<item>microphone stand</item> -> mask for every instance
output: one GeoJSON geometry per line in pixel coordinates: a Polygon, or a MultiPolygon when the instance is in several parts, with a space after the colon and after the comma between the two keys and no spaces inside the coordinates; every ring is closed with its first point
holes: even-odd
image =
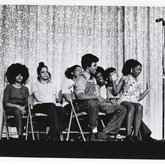
{"type": "Polygon", "coordinates": [[[162,32],[163,36],[163,41],[162,56],[162,64],[163,74],[162,78],[163,90],[163,112],[162,113],[163,121],[162,125],[163,123],[163,140],[165,137],[165,60],[164,62],[165,58],[165,20],[162,21],[163,30],[163,34],[162,32]]]}
{"type": "Polygon", "coordinates": [[[161,22],[162,22],[163,29],[162,30],[163,45],[162,52],[162,67],[163,71],[162,80],[162,86],[163,90],[162,95],[163,100],[162,103],[162,137],[164,140],[165,136],[165,20],[162,18],[158,18],[157,20],[156,18],[156,23],[161,22]]]}

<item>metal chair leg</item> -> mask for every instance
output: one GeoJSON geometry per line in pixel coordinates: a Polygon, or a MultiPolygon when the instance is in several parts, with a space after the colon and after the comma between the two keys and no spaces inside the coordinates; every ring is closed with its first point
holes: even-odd
{"type": "Polygon", "coordinates": [[[86,141],[86,140],[83,133],[82,129],[77,116],[75,110],[74,112],[77,122],[79,128],[84,141],[86,141]]]}
{"type": "Polygon", "coordinates": [[[102,119],[101,118],[101,123],[103,128],[105,128],[105,125],[102,119]]]}
{"type": "Polygon", "coordinates": [[[32,139],[35,140],[34,133],[33,125],[32,120],[32,116],[30,114],[30,125],[31,127],[32,139]]]}
{"type": "Polygon", "coordinates": [[[69,137],[71,126],[73,114],[73,111],[71,111],[71,113],[70,117],[68,130],[67,135],[66,141],[70,140],[69,139],[69,137]]]}
{"type": "Polygon", "coordinates": [[[7,121],[7,119],[4,111],[3,113],[3,122],[5,126],[6,130],[6,137],[8,141],[9,139],[9,131],[7,121]]]}
{"type": "Polygon", "coordinates": [[[9,131],[7,121],[6,123],[6,135],[8,141],[9,139],[9,131]]]}
{"type": "Polygon", "coordinates": [[[29,114],[27,117],[26,129],[26,133],[25,140],[27,140],[28,136],[29,123],[29,114]]]}

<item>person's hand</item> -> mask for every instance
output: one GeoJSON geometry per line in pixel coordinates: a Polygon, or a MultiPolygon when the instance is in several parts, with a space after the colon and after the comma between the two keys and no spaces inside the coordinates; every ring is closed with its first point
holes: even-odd
{"type": "Polygon", "coordinates": [[[99,103],[103,103],[107,101],[106,100],[100,96],[97,97],[99,101],[99,103]]]}
{"type": "Polygon", "coordinates": [[[116,81],[118,76],[117,75],[116,73],[112,73],[111,76],[112,81],[116,81]]]}
{"type": "Polygon", "coordinates": [[[25,115],[26,111],[27,110],[21,110],[21,114],[24,115],[25,115]]]}
{"type": "Polygon", "coordinates": [[[21,112],[23,115],[26,113],[25,108],[25,106],[23,106],[17,105],[17,107],[21,112]]]}
{"type": "Polygon", "coordinates": [[[149,92],[150,88],[148,83],[146,83],[146,88],[147,92],[149,92]]]}
{"type": "Polygon", "coordinates": [[[17,105],[17,108],[22,111],[23,110],[25,109],[24,106],[17,105]]]}
{"type": "Polygon", "coordinates": [[[74,90],[73,85],[70,85],[68,88],[70,92],[73,92],[74,90]]]}

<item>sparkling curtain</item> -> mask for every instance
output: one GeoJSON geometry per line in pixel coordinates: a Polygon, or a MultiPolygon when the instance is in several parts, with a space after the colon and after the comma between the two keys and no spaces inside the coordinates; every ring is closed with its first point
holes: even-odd
{"type": "MultiPolygon", "coordinates": [[[[139,77],[145,90],[147,81],[150,84],[151,90],[149,94],[142,102],[144,106],[144,120],[153,132],[152,136],[156,138],[162,138],[162,67],[161,63],[162,55],[162,28],[161,24],[156,24],[154,19],[165,16],[165,9],[156,7],[142,7],[96,6],[56,6],[46,5],[42,6],[20,5],[4,5],[0,7],[0,58],[1,62],[0,69],[0,101],[2,104],[3,91],[6,84],[5,74],[7,67],[13,63],[19,62],[26,65],[29,69],[30,75],[29,82],[33,81],[37,77],[36,70],[39,62],[43,61],[48,66],[53,78],[56,82],[58,90],[60,89],[63,80],[65,68],[75,64],[80,64],[81,60],[81,56],[87,53],[92,53],[98,56],[100,60],[98,64],[103,67],[106,68],[111,66],[117,68],[120,76],[124,61],[130,58],[138,59],[143,64],[143,69],[142,73],[139,77]]],[[[0,116],[0,123],[2,123],[2,115],[0,116]]],[[[0,113],[2,114],[2,105],[1,104],[0,113]]]]}

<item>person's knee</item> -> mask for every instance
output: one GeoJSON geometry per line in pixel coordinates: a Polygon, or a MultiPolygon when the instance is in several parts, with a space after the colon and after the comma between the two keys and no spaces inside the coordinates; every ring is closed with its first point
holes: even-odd
{"type": "Polygon", "coordinates": [[[121,105],[120,108],[123,115],[126,115],[127,114],[127,110],[126,107],[125,107],[121,105]]]}
{"type": "Polygon", "coordinates": [[[137,105],[137,110],[139,113],[143,113],[143,106],[140,104],[137,105]]]}
{"type": "Polygon", "coordinates": [[[133,115],[135,112],[135,108],[133,104],[129,103],[125,104],[124,103],[122,104],[127,110],[127,114],[129,115],[133,115]]]}
{"type": "Polygon", "coordinates": [[[98,109],[99,107],[99,106],[98,102],[94,100],[90,100],[89,102],[88,100],[88,104],[90,108],[94,109],[98,109]]]}
{"type": "Polygon", "coordinates": [[[20,110],[17,108],[15,108],[14,111],[14,116],[21,116],[21,110],[20,110]]]}
{"type": "Polygon", "coordinates": [[[135,108],[131,108],[127,110],[127,115],[130,116],[134,116],[135,112],[135,108]]]}
{"type": "Polygon", "coordinates": [[[54,109],[55,110],[56,109],[56,105],[53,103],[49,103],[49,107],[52,111],[54,109]]]}

